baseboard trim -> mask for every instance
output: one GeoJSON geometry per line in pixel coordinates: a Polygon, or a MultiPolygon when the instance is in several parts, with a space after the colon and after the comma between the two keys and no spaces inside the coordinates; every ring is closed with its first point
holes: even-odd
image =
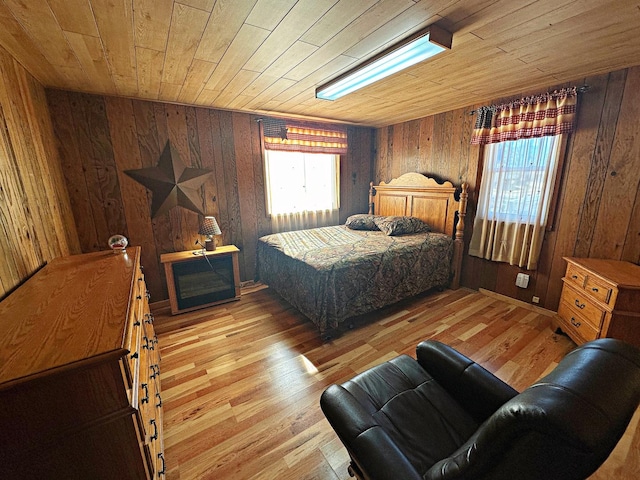
{"type": "Polygon", "coordinates": [[[535,312],[547,316],[552,317],[556,315],[556,312],[534,305],[525,302],[511,297],[488,290],[483,288],[479,288],[479,292],[487,296],[501,300],[535,312]]]}

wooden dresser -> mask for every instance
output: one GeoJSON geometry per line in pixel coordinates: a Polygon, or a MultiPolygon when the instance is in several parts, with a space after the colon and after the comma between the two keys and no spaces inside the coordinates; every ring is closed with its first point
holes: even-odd
{"type": "Polygon", "coordinates": [[[125,253],[101,252],[55,259],[0,303],[0,479],[100,479],[115,480],[164,478],[165,471],[162,432],[162,405],[159,374],[159,354],[138,247],[129,247],[125,253]]]}
{"type": "Polygon", "coordinates": [[[610,337],[620,339],[640,347],[640,267],[628,262],[586,258],[566,258],[567,268],[563,281],[563,287],[556,321],[559,327],[578,344],[599,338],[610,337]]]}

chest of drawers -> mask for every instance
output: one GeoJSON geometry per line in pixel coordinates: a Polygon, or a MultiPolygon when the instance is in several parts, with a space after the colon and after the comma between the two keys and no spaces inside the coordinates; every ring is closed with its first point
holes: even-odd
{"type": "Polygon", "coordinates": [[[123,253],[101,252],[55,259],[0,303],[0,478],[39,479],[45,478],[118,480],[159,479],[164,478],[164,460],[162,430],[162,403],[159,378],[160,358],[140,258],[140,249],[133,247],[123,253]]]}
{"type": "Polygon", "coordinates": [[[566,257],[567,268],[563,281],[563,288],[556,319],[557,325],[578,344],[599,338],[610,337],[620,339],[640,347],[640,267],[628,262],[598,259],[566,257]]]}

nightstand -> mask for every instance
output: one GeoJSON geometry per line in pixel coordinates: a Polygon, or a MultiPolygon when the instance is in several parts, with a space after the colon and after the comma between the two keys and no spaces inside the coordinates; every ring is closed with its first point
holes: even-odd
{"type": "Polygon", "coordinates": [[[613,337],[640,347],[640,266],[628,262],[611,260],[584,258],[575,258],[565,257],[567,268],[563,281],[563,288],[557,315],[555,319],[558,327],[579,345],[597,338],[613,337]]]}
{"type": "Polygon", "coordinates": [[[238,256],[239,250],[235,245],[225,245],[217,248],[213,251],[196,250],[162,254],[161,261],[164,265],[172,315],[178,314],[222,303],[241,299],[238,256]]]}

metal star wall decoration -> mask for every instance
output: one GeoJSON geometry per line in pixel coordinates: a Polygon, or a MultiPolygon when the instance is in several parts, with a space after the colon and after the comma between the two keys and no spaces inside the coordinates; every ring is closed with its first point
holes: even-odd
{"type": "Polygon", "coordinates": [[[152,167],[125,171],[126,174],[153,192],[152,199],[151,214],[152,218],[165,213],[174,207],[179,206],[203,215],[205,215],[197,205],[202,203],[198,190],[205,181],[207,176],[211,174],[212,170],[187,167],[181,160],[178,152],[167,142],[156,167],[152,167]]]}

